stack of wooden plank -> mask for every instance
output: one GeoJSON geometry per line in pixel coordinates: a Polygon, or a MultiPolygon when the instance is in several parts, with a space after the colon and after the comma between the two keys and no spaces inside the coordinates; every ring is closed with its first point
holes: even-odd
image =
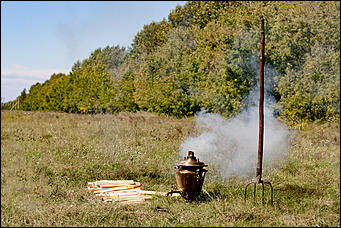
{"type": "MultiPolygon", "coordinates": [[[[109,202],[136,203],[140,203],[146,201],[144,200],[152,199],[152,195],[162,195],[166,196],[167,192],[146,191],[140,189],[141,184],[132,180],[101,180],[94,182],[88,182],[88,190],[94,192],[97,196],[101,197],[103,201],[109,202]]],[[[177,194],[173,194],[174,197],[177,194]]]]}

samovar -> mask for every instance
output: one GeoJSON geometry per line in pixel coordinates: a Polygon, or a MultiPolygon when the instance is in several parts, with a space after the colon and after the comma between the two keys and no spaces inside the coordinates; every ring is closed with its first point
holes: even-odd
{"type": "Polygon", "coordinates": [[[188,151],[188,156],[183,158],[185,159],[175,166],[176,170],[176,179],[178,190],[172,189],[167,195],[174,193],[180,193],[181,196],[187,200],[192,200],[196,198],[200,194],[204,180],[207,170],[203,168],[207,166],[204,162],[200,162],[198,158],[195,157],[193,151],[188,151]]]}

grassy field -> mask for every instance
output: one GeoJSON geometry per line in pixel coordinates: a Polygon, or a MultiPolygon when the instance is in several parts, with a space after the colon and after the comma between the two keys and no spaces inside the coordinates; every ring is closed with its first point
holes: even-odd
{"type": "Polygon", "coordinates": [[[263,179],[271,181],[274,188],[274,205],[267,201],[263,205],[258,191],[256,201],[251,196],[244,202],[244,186],[252,180],[235,178],[222,181],[214,171],[208,172],[203,187],[209,194],[202,193],[196,201],[187,202],[180,197],[168,197],[156,196],[142,204],[131,205],[103,202],[87,189],[87,183],[98,180],[132,179],[141,183],[143,190],[169,191],[171,185],[175,183],[175,170],[173,166],[181,160],[178,155],[179,146],[193,130],[193,118],[179,119],[147,113],[120,113],[116,115],[90,115],[13,111],[1,111],[1,226],[172,226],[333,226],[340,226],[340,122],[312,123],[296,133],[284,162],[280,167],[263,170],[263,179]],[[161,207],[166,210],[156,210],[161,207]]]}

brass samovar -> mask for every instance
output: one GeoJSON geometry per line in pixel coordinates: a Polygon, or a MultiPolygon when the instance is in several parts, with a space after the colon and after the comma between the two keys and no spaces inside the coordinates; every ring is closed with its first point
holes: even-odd
{"type": "Polygon", "coordinates": [[[207,166],[194,156],[194,151],[188,151],[188,156],[182,161],[174,167],[177,169],[176,174],[176,180],[178,189],[176,190],[172,189],[167,195],[174,193],[180,193],[181,196],[187,200],[192,200],[196,198],[200,194],[204,180],[207,170],[203,168],[207,166]]]}

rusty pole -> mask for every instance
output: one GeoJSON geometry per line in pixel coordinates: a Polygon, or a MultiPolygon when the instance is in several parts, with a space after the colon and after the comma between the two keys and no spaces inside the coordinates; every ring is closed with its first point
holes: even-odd
{"type": "Polygon", "coordinates": [[[260,66],[260,91],[259,112],[259,132],[258,153],[258,160],[256,172],[256,176],[258,180],[258,184],[259,183],[261,182],[262,174],[262,166],[263,148],[263,144],[264,124],[264,113],[263,115],[264,106],[263,108],[264,102],[264,43],[265,39],[264,28],[264,20],[262,17],[261,22],[261,45],[260,66]]]}
{"type": "Polygon", "coordinates": [[[264,20],[262,17],[261,22],[261,46],[260,67],[260,93],[259,114],[259,134],[258,155],[258,160],[256,172],[256,181],[251,182],[246,185],[244,195],[246,201],[247,195],[247,187],[253,184],[254,188],[254,199],[256,196],[256,192],[257,184],[262,184],[262,199],[264,204],[264,185],[267,184],[270,186],[271,192],[271,203],[273,203],[273,189],[272,184],[268,181],[266,181],[262,180],[262,169],[263,145],[264,123],[264,116],[263,112],[264,108],[263,109],[264,103],[264,45],[265,41],[264,24],[264,20]]]}

